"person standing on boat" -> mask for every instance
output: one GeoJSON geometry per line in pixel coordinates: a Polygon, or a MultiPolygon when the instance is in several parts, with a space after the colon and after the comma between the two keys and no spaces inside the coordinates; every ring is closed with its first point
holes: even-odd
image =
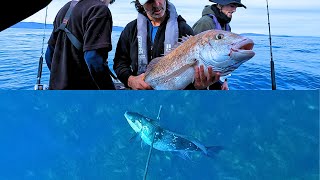
{"type": "Polygon", "coordinates": [[[112,48],[111,36],[113,23],[112,19],[112,15],[108,7],[108,5],[113,3],[116,0],[79,0],[81,1],[72,0],[64,5],[57,14],[54,21],[54,29],[48,41],[48,45],[45,57],[47,65],[50,71],[49,89],[56,90],[64,89],[75,90],[96,90],[115,89],[107,64],[108,53],[112,48]]]}
{"type": "MultiPolygon", "coordinates": [[[[231,28],[229,24],[232,18],[233,13],[236,12],[237,7],[242,7],[246,8],[246,6],[241,3],[241,0],[210,0],[208,1],[213,2],[216,4],[210,5],[206,5],[204,8],[202,12],[202,16],[192,27],[195,34],[198,34],[204,31],[212,29],[216,29],[228,31],[231,31],[231,28]]],[[[216,90],[229,90],[227,80],[225,77],[221,77],[219,81],[209,87],[209,89],[216,90]]]]}
{"type": "MultiPolygon", "coordinates": [[[[136,90],[147,89],[152,89],[144,80],[146,68],[152,59],[159,57],[170,51],[182,36],[193,35],[193,30],[179,14],[178,16],[174,5],[167,0],[136,0],[132,2],[138,12],[138,17],[126,25],[120,36],[116,49],[113,68],[119,79],[126,87],[136,90]]],[[[210,74],[207,78],[204,74],[204,67],[200,66],[195,69],[195,82],[189,85],[186,89],[203,89],[219,80],[220,74],[213,72],[212,68],[208,68],[209,74],[210,74]]]]}

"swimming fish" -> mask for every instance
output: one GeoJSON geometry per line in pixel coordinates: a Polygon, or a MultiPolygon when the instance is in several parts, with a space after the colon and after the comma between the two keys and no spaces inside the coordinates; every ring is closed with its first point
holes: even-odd
{"type": "Polygon", "coordinates": [[[190,158],[188,153],[197,152],[201,152],[209,157],[213,157],[224,148],[221,146],[205,146],[197,140],[193,138],[189,138],[185,136],[181,135],[160,127],[156,121],[135,112],[130,112],[126,111],[124,115],[132,129],[136,132],[136,136],[139,136],[143,141],[145,143],[151,146],[153,140],[153,148],[162,151],[167,151],[176,152],[184,158],[190,158]]]}

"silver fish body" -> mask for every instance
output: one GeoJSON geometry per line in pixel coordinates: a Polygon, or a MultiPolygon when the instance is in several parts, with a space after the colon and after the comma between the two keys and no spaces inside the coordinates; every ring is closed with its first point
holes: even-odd
{"type": "Polygon", "coordinates": [[[231,32],[220,30],[208,30],[194,36],[184,37],[181,43],[175,48],[167,54],[161,57],[156,58],[151,61],[147,68],[145,80],[153,89],[168,90],[173,90],[184,89],[189,84],[193,82],[195,70],[194,69],[195,66],[204,65],[206,72],[208,67],[211,66],[214,71],[220,72],[221,76],[225,76],[229,74],[239,67],[243,63],[252,58],[255,54],[253,50],[254,42],[248,38],[231,32]]]}
{"type": "Polygon", "coordinates": [[[191,140],[191,139],[162,128],[157,124],[157,122],[153,120],[138,113],[132,112],[125,112],[124,116],[125,116],[129,124],[132,128],[141,138],[145,143],[151,146],[153,138],[154,138],[153,148],[162,151],[169,151],[178,152],[182,154],[186,154],[190,152],[194,152],[199,151],[209,156],[218,152],[223,148],[220,146],[215,146],[207,147],[203,145],[199,141],[195,140],[191,140]]]}

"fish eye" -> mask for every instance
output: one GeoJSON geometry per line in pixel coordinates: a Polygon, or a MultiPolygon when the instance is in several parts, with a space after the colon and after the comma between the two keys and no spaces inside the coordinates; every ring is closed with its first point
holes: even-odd
{"type": "Polygon", "coordinates": [[[224,35],[222,34],[218,34],[215,36],[216,40],[223,39],[224,37],[224,35]]]}

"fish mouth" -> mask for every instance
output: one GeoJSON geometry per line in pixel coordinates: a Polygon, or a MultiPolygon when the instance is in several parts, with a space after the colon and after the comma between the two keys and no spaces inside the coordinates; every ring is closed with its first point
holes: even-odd
{"type": "Polygon", "coordinates": [[[128,120],[132,121],[133,117],[132,113],[127,111],[124,113],[125,118],[128,120]]]}
{"type": "Polygon", "coordinates": [[[230,50],[230,54],[229,54],[232,59],[240,61],[247,60],[251,59],[255,54],[254,50],[253,52],[254,42],[250,39],[243,39],[243,40],[233,45],[230,50]]]}
{"type": "Polygon", "coordinates": [[[124,114],[124,115],[127,120],[127,121],[131,127],[135,132],[140,132],[141,130],[142,125],[141,122],[139,122],[136,118],[136,113],[126,111],[124,114]]]}

